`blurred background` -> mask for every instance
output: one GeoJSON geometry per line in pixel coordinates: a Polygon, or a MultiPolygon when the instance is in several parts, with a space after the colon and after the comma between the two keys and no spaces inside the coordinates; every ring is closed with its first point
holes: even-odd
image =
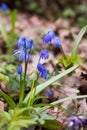
{"type": "Polygon", "coordinates": [[[78,24],[80,26],[84,26],[87,22],[87,0],[72,0],[74,1],[70,0],[0,0],[0,4],[5,3],[8,5],[10,9],[14,9],[15,8],[20,11],[22,12],[26,12],[30,14],[37,14],[41,16],[42,17],[44,17],[49,20],[55,20],[59,17],[66,19],[72,20],[70,21],[74,24],[78,24]]]}

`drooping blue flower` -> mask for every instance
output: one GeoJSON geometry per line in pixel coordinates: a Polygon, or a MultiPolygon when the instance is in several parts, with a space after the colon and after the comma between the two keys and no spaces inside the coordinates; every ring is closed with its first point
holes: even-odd
{"type": "Polygon", "coordinates": [[[33,40],[29,39],[26,40],[26,45],[24,45],[24,49],[25,48],[30,50],[33,46],[34,48],[34,44],[33,40]]]}
{"type": "Polygon", "coordinates": [[[83,116],[78,116],[78,119],[80,119],[82,123],[86,123],[87,119],[83,116]]]}
{"type": "Polygon", "coordinates": [[[26,42],[26,38],[24,37],[20,37],[17,41],[17,46],[18,48],[23,47],[26,42]]]}
{"type": "Polygon", "coordinates": [[[23,61],[27,62],[28,60],[32,60],[31,55],[25,50],[16,50],[14,51],[14,55],[17,54],[18,54],[18,59],[19,61],[23,61]]]}
{"type": "Polygon", "coordinates": [[[3,3],[1,6],[2,11],[7,11],[9,9],[7,4],[3,3]]]}
{"type": "Polygon", "coordinates": [[[18,54],[18,59],[19,61],[23,61],[27,62],[28,60],[32,60],[32,58],[30,54],[29,55],[29,51],[34,45],[33,40],[29,39],[26,39],[25,37],[21,37],[17,40],[17,44],[18,50],[16,50],[14,51],[14,55],[18,54]]]}
{"type": "Polygon", "coordinates": [[[48,59],[49,58],[49,54],[47,49],[44,49],[39,53],[41,58],[44,59],[48,59]]]}
{"type": "Polygon", "coordinates": [[[83,126],[86,122],[86,118],[81,116],[76,117],[78,116],[71,116],[73,117],[69,117],[67,120],[69,121],[68,127],[67,125],[68,130],[81,130],[79,129],[83,128],[83,126]]]}
{"type": "Polygon", "coordinates": [[[47,77],[47,71],[45,67],[40,63],[38,63],[37,68],[41,77],[42,78],[46,79],[47,77]]]}
{"type": "Polygon", "coordinates": [[[42,38],[43,43],[50,43],[53,37],[54,39],[55,35],[55,34],[53,30],[51,29],[49,29],[47,33],[43,38],[43,40],[42,38]]]}
{"type": "Polygon", "coordinates": [[[22,73],[22,66],[20,64],[17,69],[17,72],[20,76],[22,73]]]}
{"type": "Polygon", "coordinates": [[[59,37],[54,37],[54,38],[51,43],[56,46],[58,47],[61,46],[61,42],[59,37]]]}
{"type": "Polygon", "coordinates": [[[53,94],[51,90],[50,89],[46,89],[48,90],[46,91],[48,96],[51,97],[53,96],[53,94]]]}
{"type": "Polygon", "coordinates": [[[19,48],[23,47],[25,49],[30,50],[34,45],[34,44],[33,40],[29,39],[27,39],[24,37],[20,37],[17,41],[17,47],[19,48]]]}

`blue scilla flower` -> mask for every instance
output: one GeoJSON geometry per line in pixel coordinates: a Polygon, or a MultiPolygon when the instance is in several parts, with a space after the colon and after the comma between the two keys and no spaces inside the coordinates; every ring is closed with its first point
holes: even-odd
{"type": "Polygon", "coordinates": [[[17,41],[17,46],[18,48],[23,47],[23,46],[26,42],[26,38],[24,37],[20,37],[17,41]]]}
{"type": "Polygon", "coordinates": [[[44,59],[45,59],[49,58],[49,54],[47,49],[44,49],[39,53],[41,58],[44,59]]]}
{"type": "Polygon", "coordinates": [[[47,71],[45,67],[40,63],[38,63],[37,68],[41,77],[42,78],[46,79],[47,77],[47,71]]]}
{"type": "Polygon", "coordinates": [[[61,46],[61,42],[59,37],[54,37],[53,41],[52,39],[52,44],[58,47],[61,46]]]}
{"type": "Polygon", "coordinates": [[[7,4],[3,3],[1,6],[2,11],[7,11],[9,9],[7,4]]]}
{"type": "Polygon", "coordinates": [[[33,40],[29,39],[26,39],[25,37],[21,37],[17,40],[17,44],[18,50],[16,50],[14,51],[14,55],[17,54],[18,54],[18,59],[19,61],[23,61],[27,62],[28,60],[32,60],[30,53],[29,55],[29,51],[34,45],[33,40]]]}
{"type": "Polygon", "coordinates": [[[44,43],[48,43],[51,42],[52,38],[55,37],[55,34],[53,30],[51,29],[49,29],[47,33],[43,38],[42,40],[44,43]]]}
{"type": "Polygon", "coordinates": [[[86,123],[87,119],[83,116],[78,116],[78,119],[81,120],[82,123],[86,123]]]}
{"type": "Polygon", "coordinates": [[[17,47],[19,48],[23,47],[25,49],[30,50],[34,45],[34,44],[33,40],[29,39],[27,39],[24,37],[20,37],[17,41],[17,47]]]}
{"type": "Polygon", "coordinates": [[[53,94],[51,90],[49,89],[46,91],[48,96],[51,97],[53,96],[53,94]]]}
{"type": "Polygon", "coordinates": [[[17,69],[17,72],[20,76],[22,73],[22,66],[20,64],[17,69]]]}
{"type": "Polygon", "coordinates": [[[73,116],[67,119],[69,122],[68,126],[66,127],[70,130],[80,130],[86,122],[86,118],[82,116],[77,116],[79,117],[75,116],[73,116]]]}
{"type": "Polygon", "coordinates": [[[25,50],[16,50],[14,51],[14,55],[17,54],[18,54],[18,59],[19,61],[23,61],[27,62],[28,60],[32,60],[31,55],[25,50]]]}
{"type": "Polygon", "coordinates": [[[29,39],[26,40],[26,45],[24,45],[24,49],[25,48],[30,50],[33,46],[34,48],[34,44],[33,40],[29,39]]]}

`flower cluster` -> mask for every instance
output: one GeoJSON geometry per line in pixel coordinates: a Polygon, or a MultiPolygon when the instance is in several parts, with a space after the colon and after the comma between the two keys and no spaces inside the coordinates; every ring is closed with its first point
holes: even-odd
{"type": "Polygon", "coordinates": [[[42,38],[43,43],[50,43],[56,46],[61,46],[61,42],[59,37],[57,37],[52,29],[49,29],[47,33],[47,34],[44,35],[43,40],[42,38]]]}
{"type": "Polygon", "coordinates": [[[83,128],[83,126],[86,122],[87,121],[85,117],[81,116],[76,117],[78,116],[71,116],[73,117],[69,117],[67,120],[69,121],[68,127],[67,125],[68,130],[81,130],[79,129],[83,128]]]}
{"type": "Polygon", "coordinates": [[[30,56],[29,52],[34,45],[33,41],[31,39],[27,39],[24,37],[20,37],[17,42],[17,45],[18,49],[14,51],[14,54],[18,54],[18,59],[19,61],[23,61],[27,62],[28,60],[32,60],[31,55],[30,56]]]}
{"type": "MultiPolygon", "coordinates": [[[[34,45],[34,43],[31,39],[27,39],[24,37],[20,37],[17,41],[17,45],[18,49],[14,51],[14,55],[18,54],[18,60],[21,61],[28,62],[28,60],[32,60],[32,58],[30,54],[29,53],[29,52],[34,45]]],[[[23,66],[19,65],[17,70],[18,74],[20,74],[21,76],[22,72],[22,67],[23,66]]]]}
{"type": "MultiPolygon", "coordinates": [[[[47,71],[45,67],[39,62],[37,66],[38,72],[39,70],[39,74],[42,78],[46,79],[47,77],[47,71]]],[[[44,59],[48,59],[49,57],[49,55],[48,50],[44,49],[39,53],[40,57],[40,58],[44,59]]]]}
{"type": "MultiPolygon", "coordinates": [[[[29,52],[30,52],[31,48],[34,46],[34,42],[30,39],[24,38],[26,37],[20,37],[17,41],[17,47],[19,48],[14,51],[14,55],[18,54],[18,60],[21,61],[28,62],[28,60],[32,60],[32,58],[29,52]]],[[[56,46],[60,46],[61,45],[60,38],[56,36],[53,30],[51,28],[49,31],[48,29],[48,33],[43,37],[43,42],[45,43],[49,43],[49,42],[54,45],[56,46]]],[[[47,77],[47,69],[44,67],[45,66],[40,63],[40,59],[39,61],[37,65],[37,68],[39,72],[40,77],[46,79],[47,77]]],[[[39,54],[40,58],[41,60],[41,58],[44,59],[44,60],[49,58],[49,54],[47,49],[42,49],[42,50],[39,54]]],[[[22,72],[22,67],[23,66],[19,65],[17,70],[18,74],[20,74],[21,76],[22,72]]]]}
{"type": "Polygon", "coordinates": [[[7,4],[3,3],[1,6],[2,11],[4,11],[4,12],[8,10],[9,9],[7,4]]]}

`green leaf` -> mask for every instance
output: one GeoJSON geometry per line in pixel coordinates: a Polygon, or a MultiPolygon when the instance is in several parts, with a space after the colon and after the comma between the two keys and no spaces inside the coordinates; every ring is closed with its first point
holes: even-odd
{"type": "Polygon", "coordinates": [[[79,55],[75,55],[73,56],[66,56],[66,60],[64,57],[59,58],[58,60],[60,64],[62,64],[65,69],[69,68],[75,64],[82,65],[83,62],[80,56],[79,55]]]}
{"type": "Polygon", "coordinates": [[[7,45],[9,44],[8,35],[5,29],[5,27],[1,18],[0,16],[0,31],[7,45]]]}
{"type": "MultiPolygon", "coordinates": [[[[48,80],[40,85],[39,84],[36,88],[36,95],[42,91],[50,85],[52,84],[66,75],[70,73],[79,67],[79,65],[75,65],[77,66],[74,66],[68,69],[60,74],[57,75],[48,80]]],[[[27,102],[29,98],[30,94],[30,93],[25,97],[24,102],[27,102]]]]}
{"type": "Polygon", "coordinates": [[[77,37],[74,44],[72,51],[72,55],[70,56],[72,56],[76,55],[78,47],[79,44],[83,36],[87,29],[87,25],[83,27],[77,36],[77,37]]]}
{"type": "Polygon", "coordinates": [[[15,25],[17,17],[17,11],[15,10],[13,10],[11,14],[11,19],[12,17],[11,21],[11,25],[12,23],[11,28],[12,26],[11,31],[11,37],[14,44],[15,36],[15,25]]]}
{"type": "Polygon", "coordinates": [[[5,81],[3,82],[8,83],[9,82],[9,78],[3,74],[0,73],[0,81],[5,81]]]}
{"type": "Polygon", "coordinates": [[[65,9],[63,12],[63,16],[66,17],[74,17],[75,15],[75,11],[73,9],[69,8],[65,9]]]}
{"type": "Polygon", "coordinates": [[[1,90],[0,89],[0,93],[7,102],[11,108],[15,108],[16,106],[15,102],[13,101],[11,97],[10,97],[5,93],[1,90]]]}
{"type": "Polygon", "coordinates": [[[61,125],[61,123],[59,121],[55,120],[45,120],[45,124],[41,126],[44,128],[46,129],[44,130],[58,130],[58,129],[61,125]]]}
{"type": "MultiPolygon", "coordinates": [[[[83,95],[85,96],[82,95],[80,96],[72,96],[65,98],[61,99],[57,101],[52,102],[51,104],[54,105],[64,102],[70,100],[76,99],[87,98],[87,95],[83,95]]],[[[48,109],[49,108],[51,107],[49,106],[45,106],[47,107],[40,108],[39,111],[42,112],[48,109]]]]}

